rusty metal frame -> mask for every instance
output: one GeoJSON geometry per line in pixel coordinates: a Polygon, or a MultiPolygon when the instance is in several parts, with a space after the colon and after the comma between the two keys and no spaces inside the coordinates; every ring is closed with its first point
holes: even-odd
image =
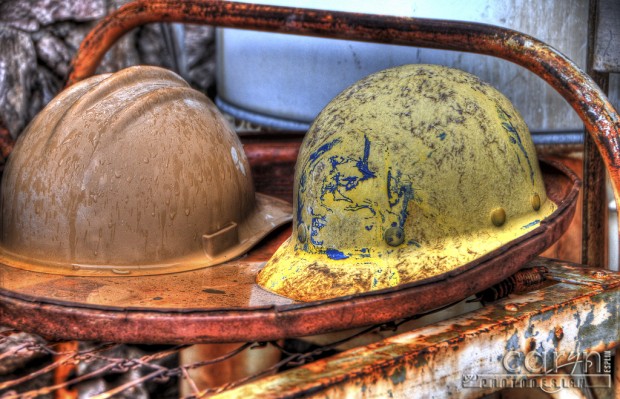
{"type": "Polygon", "coordinates": [[[600,153],[611,178],[616,200],[620,200],[620,117],[596,83],[575,64],[555,49],[528,35],[511,30],[484,24],[360,14],[236,3],[214,0],[139,0],[128,4],[111,14],[95,27],[83,42],[74,61],[68,85],[92,75],[106,51],[124,34],[135,27],[152,22],[183,22],[285,33],[414,46],[478,53],[502,58],[526,68],[543,79],[565,98],[581,118],[600,153]]]}
{"type": "MultiPolygon", "coordinates": [[[[619,313],[620,277],[610,274],[587,275],[588,271],[565,264],[554,264],[541,260],[557,274],[566,276],[573,283],[561,283],[518,298],[512,298],[460,318],[385,340],[377,344],[347,352],[325,361],[321,361],[230,391],[228,395],[246,397],[262,394],[274,397],[295,397],[321,394],[332,397],[344,396],[352,392],[364,396],[407,394],[426,387],[438,388],[438,379],[447,386],[443,392],[466,397],[479,397],[481,390],[460,390],[462,373],[500,372],[501,363],[475,357],[475,368],[463,360],[482,345],[498,352],[506,348],[505,343],[510,341],[527,352],[539,347],[568,352],[579,346],[580,350],[607,350],[620,343],[619,313]],[[556,333],[561,323],[562,334],[556,333]],[[441,360],[444,366],[436,369],[441,360]]],[[[593,80],[559,52],[532,37],[510,30],[479,24],[296,9],[215,1],[141,0],[126,5],[100,23],[83,43],[73,65],[70,83],[91,75],[109,47],[126,32],[136,26],[157,21],[198,23],[229,27],[377,42],[473,52],[499,57],[516,63],[543,78],[567,100],[585,123],[588,132],[600,154],[612,180],[616,200],[620,200],[620,118],[593,80]]]]}
{"type": "MultiPolygon", "coordinates": [[[[432,397],[475,398],[501,389],[501,384],[495,387],[488,385],[505,378],[517,377],[516,386],[551,386],[549,381],[532,379],[554,369],[552,353],[556,353],[558,365],[570,364],[567,373],[571,372],[574,361],[583,361],[585,356],[598,352],[602,356],[620,343],[620,274],[592,269],[569,263],[540,258],[529,264],[548,268],[553,279],[565,281],[525,294],[512,296],[470,313],[385,339],[377,343],[352,349],[332,357],[314,362],[240,387],[214,397],[223,398],[268,397],[274,399],[286,399],[303,397],[356,398],[399,397],[432,397]],[[548,353],[544,370],[532,366],[529,372],[522,362],[530,351],[533,359],[548,353]],[[509,361],[510,374],[504,365],[505,355],[509,361]]],[[[609,370],[598,371],[603,385],[611,381],[610,369],[614,367],[609,362],[609,370]]]]}

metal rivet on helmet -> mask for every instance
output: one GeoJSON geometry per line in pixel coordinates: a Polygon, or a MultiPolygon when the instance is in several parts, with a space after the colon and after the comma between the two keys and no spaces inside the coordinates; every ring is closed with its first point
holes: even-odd
{"type": "Polygon", "coordinates": [[[384,238],[387,244],[394,247],[398,246],[402,244],[404,240],[404,232],[402,228],[398,227],[391,227],[386,230],[384,234],[384,238]]]}
{"type": "Polygon", "coordinates": [[[307,236],[307,231],[306,227],[302,224],[299,224],[297,230],[298,237],[298,241],[302,243],[306,242],[307,236]]]}
{"type": "Polygon", "coordinates": [[[259,273],[258,283],[269,290],[297,300],[319,300],[386,288],[434,277],[454,270],[485,255],[533,230],[557,208],[547,197],[535,150],[527,126],[510,101],[495,89],[474,76],[459,70],[433,65],[406,65],[374,73],[344,91],[326,106],[307,133],[296,164],[294,198],[296,223],[308,227],[308,239],[302,243],[296,236],[287,241],[259,273]],[[540,195],[540,210],[533,213],[532,192],[540,195]]]}
{"type": "Polygon", "coordinates": [[[506,221],[506,213],[504,209],[502,208],[495,208],[491,213],[491,220],[493,224],[494,225],[498,227],[503,226],[506,221]]]}
{"type": "Polygon", "coordinates": [[[9,265],[35,271],[66,274],[138,275],[182,271],[220,263],[244,253],[274,228],[291,219],[291,207],[282,201],[255,193],[249,165],[239,139],[211,101],[172,72],[157,67],[132,67],[116,73],[96,76],[81,82],[63,91],[44,108],[23,133],[8,162],[2,182],[2,227],[0,239],[0,260],[9,265]]]}
{"type": "Polygon", "coordinates": [[[534,194],[531,199],[531,204],[534,211],[538,211],[540,209],[541,205],[541,200],[539,195],[538,194],[534,194]]]}

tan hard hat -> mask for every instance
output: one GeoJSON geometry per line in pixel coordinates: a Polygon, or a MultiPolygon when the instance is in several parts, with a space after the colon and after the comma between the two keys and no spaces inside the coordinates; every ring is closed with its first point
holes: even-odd
{"type": "Polygon", "coordinates": [[[184,271],[217,264],[243,254],[273,229],[291,220],[290,206],[284,201],[255,193],[249,165],[240,141],[212,102],[172,72],[157,67],[133,67],[116,73],[96,76],[79,83],[62,92],[34,119],[21,136],[7,165],[2,183],[2,216],[0,240],[0,261],[11,266],[33,271],[73,275],[142,275],[184,271]]]}

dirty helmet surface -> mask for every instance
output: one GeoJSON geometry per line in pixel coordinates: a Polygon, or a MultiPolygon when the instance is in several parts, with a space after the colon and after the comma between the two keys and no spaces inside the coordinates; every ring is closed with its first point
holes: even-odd
{"type": "Polygon", "coordinates": [[[172,72],[157,67],[133,67],[113,74],[99,75],[78,83],[62,92],[46,106],[21,135],[4,173],[1,196],[2,214],[0,241],[0,262],[31,271],[69,275],[141,275],[184,271],[218,264],[243,254],[272,230],[290,220],[290,206],[283,201],[255,193],[249,165],[240,141],[211,101],[172,72]]]}
{"type": "Polygon", "coordinates": [[[319,300],[393,287],[441,275],[477,259],[538,227],[557,207],[547,196],[528,127],[510,101],[495,89],[474,76],[459,70],[433,65],[408,65],[381,71],[359,81],[336,97],[319,115],[305,137],[296,166],[293,234],[277,251],[258,276],[258,284],[268,290],[301,301],[319,300]]]}

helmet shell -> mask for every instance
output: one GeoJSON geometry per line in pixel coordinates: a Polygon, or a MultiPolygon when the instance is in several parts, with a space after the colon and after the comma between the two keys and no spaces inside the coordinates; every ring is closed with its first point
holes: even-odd
{"type": "Polygon", "coordinates": [[[257,280],[264,288],[298,300],[316,300],[387,288],[447,273],[492,251],[532,230],[556,209],[556,205],[547,198],[534,147],[526,124],[507,98],[477,77],[459,70],[433,65],[407,65],[375,73],[349,87],[325,107],[311,127],[303,143],[296,167],[293,235],[276,253],[261,272],[257,280]]]}
{"type": "Polygon", "coordinates": [[[243,253],[270,230],[290,219],[286,204],[274,199],[255,195],[249,165],[240,141],[211,101],[172,72],[157,67],[133,67],[113,74],[99,75],[81,82],[63,91],[34,119],[21,136],[5,170],[1,194],[2,216],[0,242],[2,260],[10,265],[38,271],[68,274],[90,274],[100,272],[147,274],[185,270],[216,264],[243,253]]]}

